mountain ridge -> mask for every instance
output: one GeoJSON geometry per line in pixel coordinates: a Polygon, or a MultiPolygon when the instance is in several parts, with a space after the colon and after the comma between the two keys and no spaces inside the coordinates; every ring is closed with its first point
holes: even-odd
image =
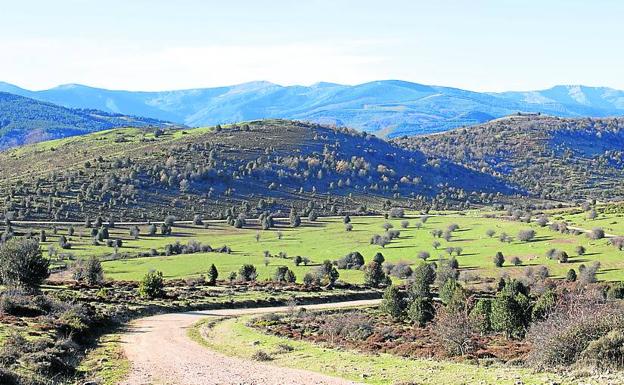
{"type": "Polygon", "coordinates": [[[564,117],[603,117],[624,115],[624,91],[606,87],[592,87],[577,85],[563,85],[535,91],[478,92],[457,88],[423,84],[400,80],[378,80],[355,85],[321,82],[308,86],[297,85],[285,86],[266,81],[257,81],[228,86],[164,91],[138,91],[112,90],[75,84],[68,84],[41,91],[31,91],[6,83],[0,83],[0,90],[72,108],[87,108],[128,115],[143,116],[193,126],[205,126],[249,120],[279,118],[345,126],[390,137],[445,131],[453,128],[478,124],[500,117],[520,112],[539,113],[564,117]]]}

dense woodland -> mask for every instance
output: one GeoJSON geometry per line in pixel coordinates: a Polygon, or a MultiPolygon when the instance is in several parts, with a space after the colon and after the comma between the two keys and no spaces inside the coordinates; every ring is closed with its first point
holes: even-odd
{"type": "Polygon", "coordinates": [[[624,199],[624,186],[621,182],[624,177],[624,118],[594,119],[590,118],[570,119],[533,115],[519,115],[496,120],[477,126],[426,136],[404,137],[394,142],[405,148],[420,150],[432,158],[448,160],[508,181],[541,198],[558,200],[609,199],[624,199]]]}

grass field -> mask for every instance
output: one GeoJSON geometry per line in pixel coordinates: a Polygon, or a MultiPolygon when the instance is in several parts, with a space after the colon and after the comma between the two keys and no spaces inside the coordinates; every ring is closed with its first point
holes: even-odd
{"type": "MultiPolygon", "coordinates": [[[[122,280],[138,280],[150,269],[161,270],[168,279],[197,276],[206,273],[211,264],[216,264],[222,279],[245,263],[254,264],[258,270],[260,279],[270,279],[277,265],[291,266],[300,281],[311,266],[295,266],[291,258],[297,255],[310,258],[312,266],[326,259],[335,260],[352,251],[360,251],[368,262],[376,252],[382,252],[388,262],[422,263],[417,254],[421,251],[428,251],[431,255],[429,262],[448,257],[447,247],[462,248],[462,254],[457,258],[463,270],[485,277],[497,277],[504,273],[519,274],[528,266],[546,265],[554,276],[563,276],[568,269],[597,260],[603,265],[598,278],[605,280],[624,280],[624,254],[609,245],[607,239],[591,240],[583,235],[561,234],[534,224],[521,223],[499,218],[485,218],[474,214],[469,215],[430,216],[422,228],[416,228],[417,217],[406,218],[410,223],[407,228],[401,228],[401,219],[386,220],[382,217],[352,217],[353,231],[346,232],[341,218],[322,218],[312,223],[305,221],[300,228],[291,228],[285,223],[278,223],[278,228],[267,231],[260,231],[253,222],[247,228],[237,229],[220,222],[211,222],[208,227],[188,225],[175,226],[172,236],[141,236],[136,241],[129,236],[129,226],[110,229],[111,237],[122,239],[124,243],[118,252],[132,255],[152,248],[162,251],[165,245],[179,241],[184,244],[193,239],[215,247],[227,245],[234,251],[230,254],[208,253],[124,259],[105,262],[104,266],[107,278],[122,280]],[[372,235],[385,233],[382,224],[390,222],[402,234],[384,248],[369,243],[372,235]],[[570,263],[561,264],[546,257],[546,251],[553,248],[564,250],[570,255],[570,263]],[[460,225],[450,241],[433,237],[431,231],[435,229],[445,230],[451,224],[460,225]],[[537,235],[532,242],[522,242],[516,239],[518,231],[533,228],[537,235]],[[497,251],[503,252],[507,261],[503,268],[496,268],[491,260],[497,251]],[[284,252],[289,258],[272,257],[265,265],[264,250],[274,255],[284,252]],[[503,243],[497,238],[503,231],[515,239],[510,243],[503,243]],[[588,252],[583,256],[576,256],[576,245],[584,245],[588,252]],[[509,262],[514,255],[524,261],[522,266],[512,266],[509,262]],[[489,228],[497,233],[491,238],[485,234],[489,228]],[[437,250],[431,243],[435,241],[441,242],[437,250]]],[[[92,246],[90,236],[79,237],[80,233],[87,234],[87,230],[77,228],[72,240],[72,250],[58,250],[71,253],[78,257],[96,256],[104,257],[112,253],[113,249],[106,246],[92,246]]],[[[340,270],[340,280],[361,284],[364,274],[358,270],[340,270]]],[[[623,227],[621,218],[612,215],[596,221],[614,223],[611,231],[617,232],[623,227]]],[[[62,227],[56,237],[49,232],[44,248],[57,244],[57,237],[67,232],[62,227]]],[[[146,226],[141,226],[141,234],[147,234],[146,226]]]]}
{"type": "MultiPolygon", "coordinates": [[[[264,334],[245,325],[249,317],[224,319],[209,328],[205,322],[190,330],[191,337],[209,348],[228,355],[249,359],[257,350],[262,350],[270,354],[273,359],[270,363],[274,365],[309,370],[368,384],[393,384],[403,382],[431,385],[495,384],[499,385],[526,384],[571,384],[576,382],[562,380],[559,376],[552,374],[536,374],[524,369],[498,366],[480,366],[453,362],[418,359],[407,359],[387,354],[370,355],[347,350],[339,350],[327,348],[307,342],[291,340],[264,334]],[[280,349],[280,344],[290,345],[294,349],[289,352],[280,349]]],[[[595,382],[582,382],[590,385],[595,382]]]]}

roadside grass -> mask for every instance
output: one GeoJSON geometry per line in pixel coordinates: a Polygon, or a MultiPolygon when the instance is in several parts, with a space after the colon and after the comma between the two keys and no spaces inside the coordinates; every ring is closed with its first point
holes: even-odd
{"type": "MultiPolygon", "coordinates": [[[[216,247],[227,245],[234,251],[230,254],[209,253],[122,259],[102,263],[107,277],[116,280],[138,280],[150,269],[161,270],[167,279],[190,277],[206,274],[211,264],[217,265],[221,279],[226,279],[230,272],[237,271],[242,264],[249,263],[255,265],[262,280],[271,278],[277,266],[285,265],[293,269],[300,283],[306,272],[326,259],[335,260],[352,251],[360,251],[368,263],[377,252],[382,252],[389,263],[406,262],[413,265],[423,262],[417,257],[420,250],[431,253],[430,262],[449,257],[447,247],[461,248],[462,252],[457,258],[462,269],[476,276],[487,277],[500,277],[504,272],[512,276],[521,275],[527,266],[546,265],[554,277],[564,277],[568,269],[598,261],[603,265],[598,279],[611,281],[624,279],[624,254],[609,245],[607,239],[591,240],[584,235],[561,234],[534,224],[521,223],[499,218],[486,218],[474,215],[431,216],[421,228],[416,228],[419,217],[406,218],[410,223],[407,229],[401,227],[402,218],[387,220],[380,216],[352,217],[353,231],[345,231],[341,218],[321,218],[316,222],[306,222],[300,228],[291,228],[282,220],[278,228],[266,231],[259,230],[255,221],[250,221],[249,227],[238,230],[222,222],[209,222],[208,228],[184,224],[174,228],[172,236],[153,236],[142,235],[136,240],[130,238],[128,226],[110,229],[111,238],[123,239],[123,246],[118,252],[133,254],[151,249],[164,250],[165,245],[179,241],[184,245],[192,239],[216,247]],[[402,233],[384,248],[369,243],[372,235],[385,233],[382,225],[387,222],[402,233]],[[546,257],[546,252],[553,248],[565,250],[571,258],[569,263],[561,264],[546,257]],[[449,242],[432,236],[431,231],[435,229],[444,230],[451,224],[460,225],[449,242]],[[516,239],[517,232],[529,228],[536,230],[536,239],[530,242],[521,242],[516,239]],[[498,251],[502,251],[507,261],[503,268],[496,268],[491,260],[498,251]],[[311,259],[311,266],[295,266],[292,258],[297,255],[311,259]],[[504,232],[515,239],[510,243],[503,243],[497,238],[504,232]],[[286,253],[287,258],[264,258],[264,250],[275,256],[281,252],[286,253]],[[574,250],[580,244],[587,249],[586,255],[578,256],[574,250]],[[520,266],[511,266],[510,259],[518,256],[524,263],[520,266]],[[489,228],[497,233],[491,238],[485,234],[489,228]],[[441,243],[436,250],[432,244],[435,240],[441,243]]],[[[93,246],[86,229],[77,228],[72,240],[72,250],[59,250],[82,258],[92,255],[103,257],[110,255],[114,250],[106,246],[93,246]]],[[[363,283],[363,272],[358,270],[340,270],[340,280],[353,283],[363,283]]],[[[44,249],[57,244],[59,236],[68,232],[61,226],[56,236],[48,232],[48,241],[44,243],[44,249]]],[[[622,222],[620,218],[611,215],[603,221],[622,222]]],[[[141,226],[141,234],[147,234],[147,226],[141,226]]]]}
{"type": "Polygon", "coordinates": [[[130,363],[124,356],[119,334],[106,334],[97,341],[97,347],[89,351],[81,362],[77,369],[78,373],[85,378],[95,379],[99,385],[115,385],[120,384],[130,371],[130,363]]]}
{"type": "Polygon", "coordinates": [[[382,353],[374,355],[345,350],[332,349],[307,342],[291,340],[264,334],[245,325],[251,317],[210,319],[202,321],[189,330],[189,337],[207,347],[223,354],[248,359],[261,350],[273,357],[269,364],[285,367],[308,370],[367,384],[393,384],[401,382],[434,385],[480,384],[485,385],[526,384],[572,384],[561,379],[559,375],[534,373],[524,369],[494,365],[488,367],[447,361],[437,361],[421,359],[407,359],[382,353]],[[284,344],[289,346],[293,349],[283,349],[284,344]]]}

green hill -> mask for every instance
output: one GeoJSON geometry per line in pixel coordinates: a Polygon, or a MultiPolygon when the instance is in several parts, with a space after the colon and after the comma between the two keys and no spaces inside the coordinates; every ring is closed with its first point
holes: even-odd
{"type": "Polygon", "coordinates": [[[124,127],[169,126],[170,124],[156,119],[142,118],[104,112],[96,110],[73,109],[63,107],[49,103],[7,93],[0,92],[0,149],[31,143],[77,135],[118,127],[124,127]]]}
{"type": "Polygon", "coordinates": [[[593,119],[589,118],[571,119],[532,115],[523,115],[503,118],[477,126],[459,129],[439,134],[403,138],[393,141],[404,148],[423,151],[428,156],[454,162],[505,180],[543,198],[565,200],[581,200],[589,198],[602,199],[624,199],[624,118],[593,119]]]}
{"type": "Polygon", "coordinates": [[[499,193],[510,194],[517,191],[493,177],[447,162],[430,162],[421,152],[401,149],[373,136],[346,129],[332,129],[313,124],[279,120],[267,120],[222,127],[175,130],[118,129],[27,146],[0,153],[0,172],[4,177],[0,184],[1,208],[13,218],[68,219],[113,215],[116,220],[139,219],[159,220],[169,213],[181,218],[191,218],[195,214],[211,217],[224,217],[227,209],[253,217],[265,210],[289,212],[291,205],[307,214],[313,206],[318,213],[336,213],[345,210],[366,210],[387,205],[386,199],[401,199],[406,206],[463,207],[472,203],[494,201],[499,193]]]}

